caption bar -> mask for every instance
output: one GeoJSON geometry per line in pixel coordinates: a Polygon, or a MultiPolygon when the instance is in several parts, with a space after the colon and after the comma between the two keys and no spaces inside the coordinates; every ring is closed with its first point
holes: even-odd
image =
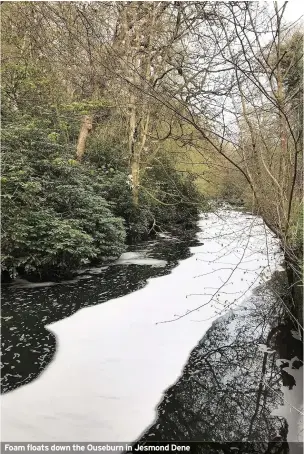
{"type": "Polygon", "coordinates": [[[177,443],[143,444],[119,443],[42,443],[11,443],[1,442],[1,452],[22,452],[26,453],[41,452],[79,452],[83,453],[98,452],[190,452],[190,445],[177,443]]]}

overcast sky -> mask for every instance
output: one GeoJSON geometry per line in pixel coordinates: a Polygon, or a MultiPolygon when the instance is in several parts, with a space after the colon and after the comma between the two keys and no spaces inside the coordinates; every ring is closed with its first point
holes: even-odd
{"type": "MultiPolygon", "coordinates": [[[[300,17],[304,15],[304,4],[303,0],[289,0],[285,12],[285,19],[291,22],[298,20],[300,17]]],[[[279,0],[279,5],[283,5],[283,1],[279,0]]]]}

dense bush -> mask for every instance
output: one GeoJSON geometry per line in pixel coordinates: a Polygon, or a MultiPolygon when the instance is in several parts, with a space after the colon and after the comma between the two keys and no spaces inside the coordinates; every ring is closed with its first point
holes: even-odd
{"type": "Polygon", "coordinates": [[[131,184],[128,173],[128,160],[123,141],[119,138],[114,141],[95,133],[91,137],[82,163],[75,161],[75,135],[73,122],[63,121],[51,111],[37,117],[5,113],[2,138],[2,270],[12,273],[16,269],[26,274],[32,273],[42,277],[65,274],[83,264],[117,257],[124,250],[126,237],[131,241],[145,238],[163,229],[167,230],[178,227],[182,229],[193,226],[203,202],[191,178],[176,171],[173,164],[165,154],[148,168],[142,170],[139,207],[133,205],[131,184]]]}
{"type": "Polygon", "coordinates": [[[6,125],[2,137],[2,148],[3,152],[2,169],[2,267],[6,271],[22,266],[27,272],[37,270],[42,274],[50,268],[65,270],[91,260],[118,256],[124,248],[125,232],[122,219],[114,216],[109,205],[103,197],[104,189],[102,173],[88,165],[79,165],[73,158],[73,152],[65,145],[61,143],[60,131],[48,131],[45,126],[38,125],[34,122],[6,125]]]}

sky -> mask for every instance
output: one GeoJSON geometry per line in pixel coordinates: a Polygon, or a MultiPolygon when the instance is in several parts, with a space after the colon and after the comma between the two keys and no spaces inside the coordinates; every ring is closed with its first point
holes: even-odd
{"type": "MultiPolygon", "coordinates": [[[[289,0],[285,12],[285,18],[288,22],[292,22],[297,20],[302,16],[304,15],[304,4],[303,0],[289,0]]],[[[280,6],[281,5],[283,4],[283,0],[279,0],[278,2],[280,6]]],[[[273,3],[272,1],[268,1],[267,3],[273,3]]]]}

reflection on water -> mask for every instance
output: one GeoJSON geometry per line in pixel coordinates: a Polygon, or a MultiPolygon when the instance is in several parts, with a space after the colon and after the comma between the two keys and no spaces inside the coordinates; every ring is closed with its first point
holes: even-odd
{"type": "MultiPolygon", "coordinates": [[[[192,352],[179,380],[167,390],[158,408],[155,422],[142,436],[137,442],[169,441],[205,441],[195,449],[201,453],[279,453],[296,452],[287,444],[288,424],[285,418],[273,415],[273,411],[284,404],[282,386],[290,388],[296,387],[295,378],[288,374],[285,369],[291,362],[293,369],[302,369],[302,342],[295,333],[295,328],[291,323],[287,325],[281,303],[276,296],[279,291],[280,273],[276,273],[269,283],[258,288],[250,298],[239,308],[216,321],[199,344],[192,352]]],[[[288,408],[288,411],[296,412],[297,408],[288,408]]]]}
{"type": "Polygon", "coordinates": [[[195,238],[195,232],[191,231],[181,239],[163,238],[153,242],[140,243],[136,248],[143,257],[147,256],[155,260],[146,265],[147,260],[142,260],[143,264],[116,264],[98,269],[92,268],[81,272],[75,281],[48,284],[43,286],[35,284],[27,284],[23,283],[2,287],[2,344],[1,387],[3,393],[7,392],[27,383],[37,377],[52,359],[56,349],[56,337],[46,329],[45,325],[70,316],[79,309],[104,302],[127,294],[146,286],[147,279],[167,274],[177,265],[179,261],[190,256],[189,247],[196,245],[198,241],[188,238],[195,238]]]}

